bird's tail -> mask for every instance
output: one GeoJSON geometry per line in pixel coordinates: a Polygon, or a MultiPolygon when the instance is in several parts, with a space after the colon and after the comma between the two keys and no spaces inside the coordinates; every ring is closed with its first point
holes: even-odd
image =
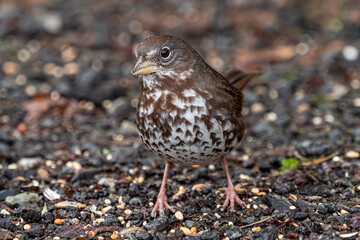
{"type": "Polygon", "coordinates": [[[239,90],[241,90],[247,85],[250,80],[260,75],[260,73],[246,73],[240,70],[234,70],[230,72],[229,72],[226,77],[233,86],[239,90]]]}

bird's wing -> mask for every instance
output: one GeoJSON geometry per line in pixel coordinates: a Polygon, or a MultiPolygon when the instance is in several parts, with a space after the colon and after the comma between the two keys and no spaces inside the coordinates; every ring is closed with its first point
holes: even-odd
{"type": "Polygon", "coordinates": [[[262,73],[246,73],[240,70],[234,70],[226,74],[226,79],[228,79],[231,84],[232,85],[239,90],[241,90],[247,85],[250,80],[260,75],[262,73]]]}

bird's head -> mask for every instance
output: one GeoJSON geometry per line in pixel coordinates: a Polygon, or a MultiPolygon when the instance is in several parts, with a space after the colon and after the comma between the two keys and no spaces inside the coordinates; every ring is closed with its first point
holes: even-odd
{"type": "Polygon", "coordinates": [[[153,75],[158,79],[172,79],[178,81],[184,80],[194,72],[193,66],[198,62],[199,56],[194,49],[181,39],[167,35],[159,35],[161,36],[150,37],[139,44],[135,53],[137,60],[137,62],[132,71],[132,74],[142,77],[145,77],[153,75]]]}

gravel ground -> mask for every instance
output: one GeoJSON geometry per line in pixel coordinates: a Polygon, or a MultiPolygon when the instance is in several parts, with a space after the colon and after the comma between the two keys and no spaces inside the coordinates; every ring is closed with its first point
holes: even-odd
{"type": "Polygon", "coordinates": [[[297,1],[267,0],[187,1],[75,0],[71,1],[49,0],[2,0],[0,7],[0,239],[213,239],[360,239],[360,82],[359,78],[360,20],[360,4],[356,1],[297,1]],[[223,74],[236,67],[248,71],[261,71],[262,75],[244,90],[245,98],[244,115],[247,129],[241,145],[229,155],[229,163],[236,190],[247,205],[246,209],[236,208],[236,212],[222,212],[217,208],[223,203],[226,180],[221,164],[187,167],[173,165],[169,174],[167,193],[170,203],[178,208],[177,214],[166,211],[166,217],[151,219],[150,213],[160,187],[164,165],[143,147],[137,135],[135,116],[138,92],[137,80],[129,73],[135,61],[133,54],[134,45],[148,36],[160,33],[174,34],[186,40],[197,49],[208,63],[223,74]]]}

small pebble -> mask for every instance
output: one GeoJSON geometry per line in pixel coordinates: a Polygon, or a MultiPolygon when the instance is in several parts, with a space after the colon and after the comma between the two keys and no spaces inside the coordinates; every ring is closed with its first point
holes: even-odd
{"type": "Polygon", "coordinates": [[[31,229],[31,225],[29,224],[25,224],[24,226],[24,230],[30,230],[31,229]]]}
{"type": "Polygon", "coordinates": [[[307,103],[303,103],[297,106],[297,111],[298,113],[302,113],[308,111],[310,109],[310,105],[307,103]]]}
{"type": "Polygon", "coordinates": [[[6,75],[14,75],[18,73],[20,68],[19,66],[16,62],[8,61],[9,62],[5,62],[2,66],[2,68],[3,70],[6,75]]]}
{"type": "Polygon", "coordinates": [[[356,107],[360,107],[360,98],[355,98],[353,101],[353,105],[356,107]]]}
{"type": "Polygon", "coordinates": [[[111,200],[109,199],[105,199],[104,202],[106,205],[110,205],[111,204],[111,200]]]}
{"type": "Polygon", "coordinates": [[[322,123],[322,118],[320,117],[314,117],[312,120],[313,124],[317,126],[321,125],[322,123]]]}
{"type": "Polygon", "coordinates": [[[318,201],[322,199],[322,197],[320,196],[309,196],[305,197],[306,200],[311,201],[318,201]]]}
{"type": "Polygon", "coordinates": [[[273,112],[269,112],[271,113],[268,113],[265,115],[265,119],[270,122],[273,122],[277,120],[277,114],[273,112]]]}
{"type": "Polygon", "coordinates": [[[358,57],[359,53],[358,49],[354,46],[350,45],[344,47],[342,53],[344,58],[348,61],[355,61],[358,57]]]}
{"type": "Polygon", "coordinates": [[[261,103],[253,103],[251,106],[251,112],[256,113],[260,113],[264,111],[265,110],[265,106],[261,103]]]}
{"type": "Polygon", "coordinates": [[[360,87],[360,80],[359,79],[356,79],[352,80],[350,84],[353,89],[359,89],[360,87]]]}

